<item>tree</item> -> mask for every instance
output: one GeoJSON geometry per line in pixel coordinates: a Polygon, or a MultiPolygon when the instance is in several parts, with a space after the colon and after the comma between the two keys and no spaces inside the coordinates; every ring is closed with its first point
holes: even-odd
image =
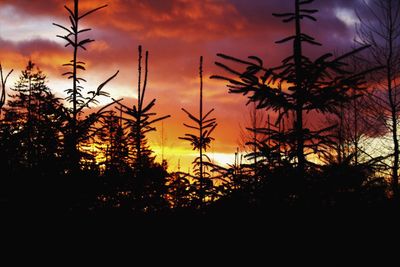
{"type": "Polygon", "coordinates": [[[400,75],[400,10],[400,5],[399,1],[393,0],[374,0],[369,2],[364,1],[364,5],[369,17],[365,19],[358,11],[358,17],[360,21],[357,31],[357,39],[359,43],[371,46],[370,53],[366,56],[370,64],[385,66],[386,67],[370,75],[373,80],[375,89],[371,93],[372,98],[380,111],[380,117],[392,136],[393,148],[392,179],[391,183],[395,201],[399,201],[400,197],[399,192],[398,175],[400,151],[398,136],[398,123],[400,112],[400,99],[398,98],[399,88],[397,81],[400,75]]]}
{"type": "Polygon", "coordinates": [[[44,165],[55,161],[59,154],[60,150],[60,122],[56,114],[56,110],[61,104],[46,85],[47,79],[46,75],[31,61],[29,61],[26,69],[22,71],[20,76],[14,87],[6,108],[4,117],[3,126],[7,128],[10,133],[9,142],[14,145],[12,154],[16,157],[14,162],[15,166],[31,169],[36,169],[45,172],[50,166],[41,170],[44,165]]]}
{"type": "Polygon", "coordinates": [[[264,129],[265,133],[277,143],[289,148],[288,155],[296,161],[297,177],[304,177],[306,168],[307,156],[311,153],[317,154],[322,153],[332,148],[333,142],[329,132],[333,129],[333,125],[320,129],[310,129],[303,122],[304,115],[310,113],[320,113],[325,114],[336,113],[341,103],[349,102],[354,97],[349,94],[350,90],[360,88],[364,83],[364,76],[366,72],[352,73],[346,69],[345,59],[367,48],[367,46],[359,48],[336,58],[331,54],[325,54],[313,60],[305,56],[302,49],[304,43],[316,46],[322,45],[313,38],[303,32],[301,23],[303,19],[317,20],[311,15],[319,11],[307,9],[303,6],[312,3],[314,0],[294,0],[295,12],[280,14],[274,14],[274,16],[283,18],[285,23],[294,22],[295,34],[276,42],[281,43],[292,42],[293,48],[292,55],[284,59],[281,66],[270,68],[265,68],[262,59],[251,55],[248,60],[243,60],[222,54],[217,54],[220,58],[247,66],[245,71],[238,71],[220,62],[215,63],[236,78],[215,75],[211,78],[224,80],[229,83],[228,87],[231,93],[248,95],[249,102],[257,102],[257,108],[269,110],[279,113],[275,126],[285,117],[293,116],[293,126],[283,133],[273,130],[264,129]]]}
{"type": "MultiPolygon", "coordinates": [[[[337,113],[327,117],[326,120],[329,124],[338,124],[337,128],[333,129],[333,134],[335,138],[336,146],[336,155],[328,155],[336,158],[335,161],[340,164],[344,160],[350,157],[352,158],[352,164],[357,165],[366,161],[370,160],[374,157],[369,154],[366,148],[371,147],[371,143],[375,137],[380,136],[384,132],[383,125],[378,118],[382,117],[369,93],[371,85],[371,80],[367,79],[365,86],[366,90],[361,96],[356,89],[352,89],[349,93],[354,97],[347,103],[341,103],[337,113]]],[[[348,68],[353,72],[368,69],[371,64],[361,55],[355,55],[347,59],[348,68]]],[[[373,154],[377,157],[377,152],[373,154]]]]}
{"type": "Polygon", "coordinates": [[[4,77],[3,73],[3,69],[1,63],[0,64],[0,72],[1,84],[0,101],[0,116],[1,114],[3,105],[4,106],[6,98],[6,84],[9,77],[13,71],[13,69],[8,72],[4,77]]]}
{"type": "Polygon", "coordinates": [[[146,137],[148,133],[156,131],[155,124],[172,116],[169,115],[157,117],[157,113],[152,111],[156,102],[156,98],[145,105],[145,97],[148,81],[148,65],[149,51],[145,52],[144,76],[142,79],[142,63],[143,59],[141,46],[138,46],[138,52],[139,56],[138,61],[138,76],[137,101],[132,108],[120,103],[120,107],[116,108],[126,116],[121,116],[125,123],[125,127],[129,129],[128,136],[128,141],[133,162],[134,178],[134,197],[141,211],[147,211],[157,209],[160,204],[164,201],[165,187],[165,179],[167,174],[163,167],[155,163],[152,155],[152,151],[148,145],[146,137]]]}
{"type": "Polygon", "coordinates": [[[248,110],[248,117],[246,122],[245,129],[241,128],[240,135],[241,138],[239,146],[247,153],[246,157],[251,160],[254,168],[254,173],[256,173],[257,166],[258,162],[255,156],[258,152],[257,143],[261,141],[264,137],[257,132],[257,129],[262,128],[266,128],[269,121],[269,115],[267,116],[268,120],[264,117],[264,112],[258,109],[254,102],[248,110]]]}
{"type": "Polygon", "coordinates": [[[129,136],[131,141],[134,161],[134,168],[138,175],[143,171],[145,167],[154,160],[151,157],[152,152],[147,143],[146,135],[151,132],[156,130],[154,124],[170,117],[170,115],[154,118],[157,114],[151,111],[154,107],[157,99],[154,99],[144,106],[144,100],[148,82],[148,60],[149,54],[146,50],[145,57],[145,71],[142,86],[142,48],[140,45],[138,48],[139,55],[138,64],[138,78],[137,103],[131,108],[122,104],[117,109],[125,114],[127,118],[123,117],[124,122],[130,130],[129,136]]]}
{"type": "Polygon", "coordinates": [[[111,112],[108,116],[104,116],[101,120],[101,130],[99,133],[99,139],[101,143],[101,148],[104,154],[105,160],[104,162],[105,166],[105,175],[125,175],[129,172],[130,168],[129,163],[129,151],[128,140],[123,124],[122,113],[120,116],[116,116],[115,112],[111,112]]]}
{"type": "Polygon", "coordinates": [[[66,35],[56,35],[67,42],[65,47],[71,46],[73,51],[73,58],[67,63],[62,65],[71,69],[62,75],[72,79],[72,88],[66,90],[67,95],[66,100],[73,108],[63,109],[64,114],[64,118],[67,122],[65,141],[65,147],[67,159],[70,164],[69,171],[76,174],[79,170],[79,163],[80,159],[78,146],[80,141],[86,138],[94,123],[102,116],[104,111],[110,104],[105,106],[97,112],[91,114],[84,119],[80,118],[80,115],[93,104],[98,104],[97,96],[109,96],[109,94],[103,90],[105,86],[118,75],[118,71],[104,82],[98,86],[97,90],[87,92],[86,97],[83,93],[84,88],[81,84],[87,81],[78,75],[80,71],[86,71],[85,62],[79,61],[78,56],[79,51],[83,50],[87,50],[86,45],[95,41],[89,38],[81,40],[81,35],[91,30],[90,28],[80,29],[80,23],[84,18],[103,8],[108,6],[104,5],[81,14],[79,8],[79,0],[74,0],[74,9],[64,6],[68,13],[71,24],[70,28],[54,23],[52,24],[67,32],[66,35]]]}
{"type": "Polygon", "coordinates": [[[180,139],[185,140],[190,142],[194,150],[199,150],[199,156],[193,161],[195,173],[198,179],[199,183],[199,197],[201,205],[205,202],[205,185],[210,184],[210,180],[206,181],[205,178],[210,178],[210,174],[205,170],[205,167],[210,165],[211,161],[209,157],[204,153],[210,145],[211,141],[215,139],[211,135],[215,129],[217,125],[215,118],[208,118],[210,114],[215,110],[212,109],[206,113],[203,113],[203,57],[200,57],[200,66],[199,70],[200,80],[200,93],[199,114],[198,118],[190,113],[190,112],[183,108],[182,109],[188,116],[194,124],[195,126],[184,123],[187,128],[196,130],[199,134],[187,134],[183,137],[179,137],[180,139]]]}

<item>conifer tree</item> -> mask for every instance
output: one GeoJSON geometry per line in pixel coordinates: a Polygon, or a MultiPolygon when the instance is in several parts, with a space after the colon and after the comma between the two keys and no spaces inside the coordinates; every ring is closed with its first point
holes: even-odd
{"type": "Polygon", "coordinates": [[[41,169],[45,164],[54,163],[60,155],[60,132],[61,124],[56,111],[61,105],[59,101],[50,90],[47,85],[47,76],[31,61],[29,61],[26,69],[22,71],[18,81],[12,89],[5,111],[3,124],[11,134],[10,138],[16,142],[9,142],[14,144],[14,165],[32,169],[41,169]]]}
{"type": "Polygon", "coordinates": [[[125,128],[128,129],[128,142],[134,175],[133,179],[134,193],[134,200],[138,210],[143,212],[153,211],[161,206],[165,206],[165,198],[166,190],[165,186],[167,173],[165,169],[160,165],[155,163],[155,158],[151,149],[148,144],[147,138],[147,134],[156,130],[155,123],[159,122],[170,117],[169,115],[157,117],[157,113],[152,111],[156,102],[156,98],[146,104],[145,99],[148,82],[148,68],[149,52],[145,51],[144,68],[144,76],[143,73],[143,61],[142,46],[138,46],[138,76],[137,101],[131,108],[121,103],[115,108],[124,114],[121,117],[124,121],[125,128]]]}
{"type": "Polygon", "coordinates": [[[83,84],[86,80],[80,76],[80,72],[86,71],[85,62],[79,60],[79,52],[83,50],[87,50],[86,46],[95,40],[88,38],[82,38],[83,34],[91,30],[90,28],[80,28],[83,19],[97,11],[107,7],[107,4],[83,13],[79,10],[79,0],[74,0],[74,5],[72,9],[67,6],[63,6],[67,10],[71,26],[64,26],[56,23],[52,23],[66,32],[65,35],[58,35],[56,36],[66,41],[65,47],[72,47],[73,55],[71,61],[63,65],[71,69],[63,74],[65,76],[72,81],[72,88],[66,90],[67,95],[66,100],[73,107],[63,109],[64,118],[67,123],[65,134],[65,151],[67,160],[70,166],[69,171],[76,174],[79,170],[80,155],[79,150],[79,143],[85,139],[90,135],[94,125],[104,113],[105,109],[112,104],[107,105],[98,111],[89,115],[85,118],[81,117],[82,113],[93,105],[98,104],[98,96],[109,96],[109,94],[103,90],[106,85],[118,75],[118,71],[104,82],[98,86],[97,90],[89,91],[85,95],[83,84]]]}
{"type": "Polygon", "coordinates": [[[190,129],[196,130],[198,132],[195,134],[186,133],[184,137],[179,138],[190,142],[194,150],[198,150],[199,155],[193,162],[195,174],[199,184],[199,198],[201,206],[205,200],[205,190],[206,186],[212,185],[212,181],[210,179],[210,173],[207,171],[208,167],[212,165],[209,157],[204,153],[210,146],[212,140],[215,140],[211,135],[215,129],[217,125],[215,118],[209,118],[209,115],[215,110],[213,109],[207,112],[204,112],[203,103],[203,57],[200,57],[199,78],[200,76],[200,91],[199,112],[199,116],[193,116],[190,112],[183,108],[182,109],[188,116],[191,120],[194,125],[184,123],[184,127],[185,126],[190,129]]]}
{"type": "Polygon", "coordinates": [[[294,34],[277,42],[278,44],[290,42],[293,47],[292,54],[283,60],[281,66],[270,68],[265,67],[263,61],[257,57],[251,55],[247,61],[222,54],[217,54],[220,58],[246,66],[244,71],[236,70],[218,61],[216,64],[235,77],[229,77],[214,75],[212,78],[228,81],[229,92],[247,95],[250,102],[257,102],[257,108],[275,111],[280,114],[274,124],[278,125],[284,117],[293,118],[293,127],[286,129],[286,133],[280,133],[276,130],[264,129],[265,133],[277,143],[281,144],[289,150],[288,155],[295,163],[298,177],[304,177],[307,164],[307,155],[312,154],[324,153],[332,148],[334,144],[330,131],[336,126],[332,125],[321,129],[310,129],[304,122],[304,115],[311,113],[320,113],[324,114],[337,113],[341,103],[347,102],[356,97],[348,92],[354,89],[363,89],[364,79],[365,74],[375,69],[354,73],[348,70],[345,59],[368,48],[368,46],[364,46],[336,58],[331,53],[325,54],[313,60],[304,55],[303,48],[304,43],[314,46],[322,45],[312,37],[304,33],[302,27],[302,20],[306,19],[316,21],[314,15],[318,10],[305,8],[307,4],[311,4],[314,0],[294,0],[294,11],[281,14],[274,14],[274,16],[282,18],[284,23],[294,23],[294,34]]]}
{"type": "Polygon", "coordinates": [[[144,77],[142,77],[143,73],[142,66],[143,57],[142,52],[142,47],[139,45],[138,50],[139,55],[138,62],[138,76],[137,103],[131,108],[122,104],[117,109],[127,115],[123,119],[126,125],[130,130],[129,137],[131,141],[131,150],[133,158],[133,166],[138,176],[145,168],[153,163],[154,159],[146,137],[147,134],[156,130],[154,124],[170,117],[170,115],[154,118],[157,114],[151,111],[154,107],[156,102],[155,98],[146,105],[144,100],[148,82],[148,64],[149,52],[146,51],[145,56],[144,77]]]}
{"type": "Polygon", "coordinates": [[[105,166],[105,174],[113,176],[114,175],[124,175],[128,173],[130,168],[129,165],[129,152],[128,139],[124,128],[122,116],[123,115],[117,116],[113,110],[108,116],[104,116],[101,120],[101,130],[99,133],[99,138],[102,145],[101,149],[102,149],[104,154],[105,160],[104,162],[105,166]]]}

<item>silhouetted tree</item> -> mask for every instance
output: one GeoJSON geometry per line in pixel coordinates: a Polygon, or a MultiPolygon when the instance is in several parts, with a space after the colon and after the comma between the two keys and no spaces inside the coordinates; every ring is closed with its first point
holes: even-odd
{"type": "Polygon", "coordinates": [[[255,103],[248,109],[249,113],[245,127],[240,129],[240,138],[241,136],[240,145],[241,149],[247,153],[246,157],[250,160],[253,165],[254,171],[254,175],[256,172],[258,161],[257,157],[253,157],[253,155],[256,155],[258,151],[257,143],[261,141],[264,137],[257,132],[257,129],[262,128],[267,128],[268,121],[265,117],[264,112],[258,109],[255,103]]]}
{"type": "Polygon", "coordinates": [[[364,6],[372,19],[364,17],[358,13],[360,23],[357,29],[357,39],[360,44],[372,46],[365,58],[369,60],[370,64],[385,66],[385,68],[375,72],[371,76],[374,82],[375,89],[371,94],[372,98],[377,106],[381,116],[380,117],[392,136],[393,146],[392,179],[392,190],[397,201],[400,199],[398,182],[399,178],[399,173],[398,175],[400,151],[398,136],[398,122],[400,111],[399,106],[400,104],[398,94],[400,88],[396,82],[400,76],[400,3],[396,0],[374,0],[369,2],[364,1],[364,6]]]}
{"type": "Polygon", "coordinates": [[[159,117],[154,117],[158,114],[152,112],[156,102],[156,98],[145,105],[145,97],[148,81],[148,60],[149,54],[146,50],[145,57],[144,76],[142,79],[142,48],[140,45],[138,48],[139,55],[138,64],[138,78],[137,103],[131,108],[121,103],[117,110],[122,111],[125,115],[123,119],[128,130],[130,153],[133,157],[134,181],[134,188],[135,200],[138,204],[141,211],[145,211],[157,209],[159,204],[165,200],[164,195],[166,191],[165,185],[167,173],[161,165],[155,163],[151,150],[147,142],[146,135],[151,132],[156,130],[154,124],[170,117],[170,115],[159,117]]]}
{"type": "Polygon", "coordinates": [[[259,109],[273,110],[280,113],[275,124],[279,124],[284,116],[293,116],[293,127],[284,133],[274,130],[265,129],[266,133],[277,143],[288,147],[288,156],[296,159],[298,175],[303,178],[306,164],[306,156],[311,153],[321,153],[332,148],[333,142],[329,132],[334,126],[330,126],[322,129],[314,130],[308,128],[304,125],[303,118],[305,113],[336,113],[341,103],[350,101],[353,97],[348,93],[352,89],[362,87],[365,72],[357,73],[350,73],[346,68],[345,59],[367,48],[363,47],[331,60],[333,54],[325,54],[313,61],[304,55],[302,48],[304,42],[313,45],[321,45],[302,31],[301,23],[303,19],[317,20],[311,15],[318,11],[303,8],[302,6],[314,2],[311,0],[304,1],[294,0],[295,12],[274,15],[278,17],[283,17],[285,23],[294,22],[295,34],[276,43],[293,42],[293,54],[283,60],[281,66],[273,68],[265,68],[262,60],[254,56],[248,58],[252,61],[239,59],[221,54],[217,54],[221,58],[247,66],[245,71],[237,71],[219,62],[215,63],[237,78],[233,78],[215,75],[211,78],[221,79],[229,82],[230,93],[240,93],[246,95],[250,94],[248,102],[256,102],[259,109]]]}
{"type": "Polygon", "coordinates": [[[354,161],[355,153],[343,156],[340,161],[333,158],[322,158],[325,164],[321,168],[321,172],[319,175],[319,179],[325,182],[320,186],[315,188],[313,193],[318,196],[318,200],[328,206],[341,207],[350,207],[355,205],[370,206],[382,205],[386,200],[386,194],[387,184],[383,176],[386,167],[383,163],[384,157],[379,156],[370,159],[366,159],[354,165],[354,161]]]}
{"type": "Polygon", "coordinates": [[[148,60],[149,54],[146,50],[145,59],[145,71],[143,81],[142,78],[142,48],[140,45],[138,48],[139,53],[138,68],[138,78],[137,103],[131,108],[121,104],[117,109],[125,114],[128,118],[123,118],[130,131],[130,137],[134,161],[133,165],[136,173],[140,174],[147,165],[155,160],[151,156],[152,152],[147,143],[146,135],[150,132],[156,131],[154,124],[170,117],[170,115],[154,118],[157,114],[150,111],[155,105],[156,99],[154,99],[144,106],[145,91],[146,92],[148,80],[148,60]]]}
{"type": "MultiPolygon", "coordinates": [[[[379,155],[377,150],[373,151],[374,156],[370,155],[373,141],[376,141],[376,137],[383,135],[385,130],[383,124],[380,120],[382,111],[374,102],[370,94],[372,83],[372,79],[367,79],[365,86],[366,89],[361,96],[358,90],[352,89],[349,93],[354,97],[347,103],[341,103],[337,113],[332,116],[327,116],[326,121],[330,124],[338,124],[337,128],[333,129],[333,134],[335,138],[336,146],[336,155],[338,164],[345,159],[351,158],[354,165],[368,161],[379,155]]],[[[353,72],[368,69],[371,64],[365,58],[363,54],[353,56],[347,59],[348,68],[353,72]]]]}
{"type": "Polygon", "coordinates": [[[52,94],[46,83],[47,78],[39,68],[37,68],[33,62],[29,61],[27,67],[21,74],[12,91],[4,116],[3,127],[7,128],[11,135],[10,138],[15,140],[9,144],[14,143],[13,152],[12,154],[16,157],[13,165],[36,170],[44,172],[54,166],[54,164],[44,168],[45,164],[54,163],[60,154],[60,132],[61,124],[55,111],[61,104],[57,98],[52,94]]]}
{"type": "Polygon", "coordinates": [[[66,99],[72,106],[72,108],[64,109],[64,117],[68,124],[67,131],[65,134],[65,147],[67,159],[70,165],[69,171],[76,174],[79,170],[79,163],[80,159],[78,146],[81,139],[87,135],[90,128],[101,116],[104,108],[95,113],[92,113],[83,120],[80,116],[84,110],[90,108],[91,105],[98,104],[97,100],[98,96],[110,96],[107,92],[103,91],[104,86],[118,75],[118,71],[104,82],[98,86],[97,90],[87,92],[87,96],[83,94],[84,86],[81,84],[87,81],[79,75],[79,71],[86,71],[85,63],[78,60],[78,54],[80,50],[87,50],[86,45],[95,41],[89,38],[81,39],[81,35],[91,30],[90,28],[81,29],[80,24],[84,18],[101,9],[108,6],[104,5],[81,14],[79,8],[79,0],[74,0],[74,6],[72,9],[64,5],[69,15],[69,19],[71,23],[70,28],[54,23],[54,25],[66,31],[66,35],[56,35],[67,42],[66,47],[71,46],[73,50],[73,57],[71,61],[63,66],[71,68],[71,70],[63,74],[72,80],[72,88],[65,91],[68,95],[66,99]]]}
{"type": "Polygon", "coordinates": [[[123,123],[122,114],[120,116],[116,116],[115,112],[111,112],[108,116],[104,116],[101,120],[101,129],[102,129],[99,133],[99,137],[101,144],[100,148],[103,152],[105,159],[103,163],[105,166],[104,174],[113,176],[120,175],[124,175],[128,173],[130,169],[129,162],[129,152],[128,139],[124,127],[123,123]]]}
{"type": "Polygon", "coordinates": [[[210,145],[211,141],[215,139],[211,135],[215,129],[217,125],[215,118],[208,118],[208,116],[215,110],[213,109],[204,114],[203,111],[203,57],[200,57],[200,66],[199,70],[200,80],[200,95],[199,112],[199,116],[197,117],[193,115],[185,109],[183,107],[182,109],[188,116],[194,124],[194,126],[184,123],[187,128],[193,129],[198,131],[198,134],[185,134],[185,137],[179,137],[180,139],[190,141],[194,151],[195,150],[199,150],[199,156],[193,161],[195,174],[197,176],[199,184],[199,193],[200,203],[203,204],[205,200],[205,186],[209,186],[213,182],[209,179],[211,175],[206,171],[207,166],[210,166],[211,161],[209,157],[204,153],[210,145]],[[204,178],[208,178],[207,180],[204,178]]]}
{"type": "Polygon", "coordinates": [[[7,81],[9,77],[13,71],[13,69],[11,70],[6,74],[4,73],[3,75],[3,69],[1,63],[0,64],[0,75],[1,81],[0,104],[0,115],[1,117],[2,108],[5,103],[6,99],[6,87],[7,81]]]}
{"type": "Polygon", "coordinates": [[[180,172],[176,172],[171,174],[168,180],[167,185],[168,190],[166,197],[170,204],[172,208],[176,209],[192,207],[194,205],[193,200],[196,199],[196,191],[188,176],[188,175],[180,172]]]}

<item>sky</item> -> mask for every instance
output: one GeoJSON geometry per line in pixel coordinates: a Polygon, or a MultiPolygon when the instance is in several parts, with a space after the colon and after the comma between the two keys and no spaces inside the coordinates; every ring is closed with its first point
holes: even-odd
{"type": "MultiPolygon", "coordinates": [[[[204,103],[206,111],[214,107],[218,125],[214,135],[215,141],[207,154],[217,163],[224,164],[232,162],[240,140],[240,127],[245,126],[249,116],[245,97],[229,94],[223,82],[209,79],[212,74],[225,74],[213,64],[217,59],[216,53],[222,53],[242,58],[253,55],[262,58],[267,66],[276,66],[290,53],[290,45],[279,45],[274,42],[291,34],[293,25],[283,23],[271,14],[291,11],[293,1],[284,0],[80,0],[81,12],[105,4],[109,6],[90,17],[85,18],[84,25],[93,29],[86,36],[97,40],[88,46],[88,51],[80,52],[79,57],[87,63],[87,70],[82,76],[88,80],[87,91],[95,89],[100,83],[119,70],[119,76],[107,85],[107,91],[115,98],[122,98],[131,106],[137,93],[137,48],[139,44],[149,51],[149,75],[148,88],[145,102],[157,98],[155,111],[160,115],[172,115],[162,124],[157,125],[158,131],[149,136],[150,144],[160,160],[162,142],[164,149],[164,158],[168,160],[171,169],[177,169],[179,161],[182,168],[188,168],[196,153],[192,151],[188,143],[177,138],[188,131],[182,124],[190,121],[181,110],[182,107],[198,115],[199,81],[198,73],[200,56],[204,56],[204,103]]],[[[30,58],[47,74],[50,88],[63,98],[65,89],[70,88],[70,82],[61,76],[67,70],[61,66],[72,58],[72,52],[56,35],[64,33],[51,23],[68,24],[67,15],[64,5],[72,6],[73,0],[0,0],[0,61],[5,69],[15,69],[9,85],[13,83],[30,58]]],[[[305,46],[305,53],[311,57],[328,52],[342,52],[350,50],[354,37],[354,25],[358,21],[355,12],[362,4],[362,0],[317,0],[310,7],[320,9],[316,15],[317,23],[305,22],[303,27],[306,33],[315,37],[323,46],[318,48],[305,46]]],[[[101,103],[107,103],[108,99],[102,99],[101,103]]]]}

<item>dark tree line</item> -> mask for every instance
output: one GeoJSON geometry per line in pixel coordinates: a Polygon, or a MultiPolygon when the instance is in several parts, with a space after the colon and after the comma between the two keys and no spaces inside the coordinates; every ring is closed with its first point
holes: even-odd
{"type": "Polygon", "coordinates": [[[73,8],[65,7],[71,25],[53,24],[65,32],[57,37],[66,41],[65,47],[72,50],[72,59],[63,66],[68,70],[63,74],[71,83],[64,99],[56,97],[47,84],[47,76],[30,60],[16,82],[6,91],[6,83],[12,72],[4,73],[1,64],[0,135],[1,202],[9,208],[46,211],[97,213],[121,212],[134,215],[209,212],[255,210],[263,212],[266,207],[323,207],[374,206],[385,205],[398,197],[398,176],[399,154],[397,131],[398,118],[397,81],[399,76],[400,22],[398,2],[390,0],[375,0],[377,10],[367,4],[367,9],[375,15],[380,26],[370,24],[359,15],[361,22],[358,32],[360,46],[339,56],[329,53],[310,58],[304,51],[304,46],[322,46],[319,42],[306,33],[303,20],[317,21],[318,10],[309,7],[313,0],[293,0],[293,10],[285,13],[272,14],[293,27],[293,33],[276,43],[291,45],[291,53],[277,66],[267,66],[261,58],[253,55],[243,59],[218,53],[219,61],[215,63],[226,73],[210,77],[225,81],[231,94],[246,96],[251,107],[250,121],[243,133],[242,148],[248,152],[243,156],[238,149],[235,154],[235,162],[225,167],[213,163],[206,153],[212,141],[218,122],[212,115],[215,109],[205,110],[203,57],[200,57],[198,115],[182,108],[192,123],[183,123],[190,131],[179,138],[188,142],[199,155],[193,160],[193,173],[169,172],[167,160],[159,164],[148,142],[148,133],[156,131],[157,123],[166,120],[171,115],[159,116],[153,111],[157,99],[147,100],[149,77],[149,52],[138,47],[138,80],[135,103],[131,106],[122,99],[114,99],[105,89],[118,75],[118,71],[93,90],[86,90],[83,75],[87,65],[80,59],[80,53],[87,50],[93,39],[84,37],[91,29],[81,27],[83,19],[107,7],[106,5],[84,12],[79,9],[79,0],[74,0],[73,8]],[[370,155],[367,148],[373,138],[382,136],[388,132],[392,135],[393,152],[370,155]],[[99,97],[108,98],[110,103],[99,107],[99,97]],[[306,121],[311,117],[324,121],[313,125],[306,121]],[[391,182],[389,187],[387,181],[389,171],[391,182]]]}

